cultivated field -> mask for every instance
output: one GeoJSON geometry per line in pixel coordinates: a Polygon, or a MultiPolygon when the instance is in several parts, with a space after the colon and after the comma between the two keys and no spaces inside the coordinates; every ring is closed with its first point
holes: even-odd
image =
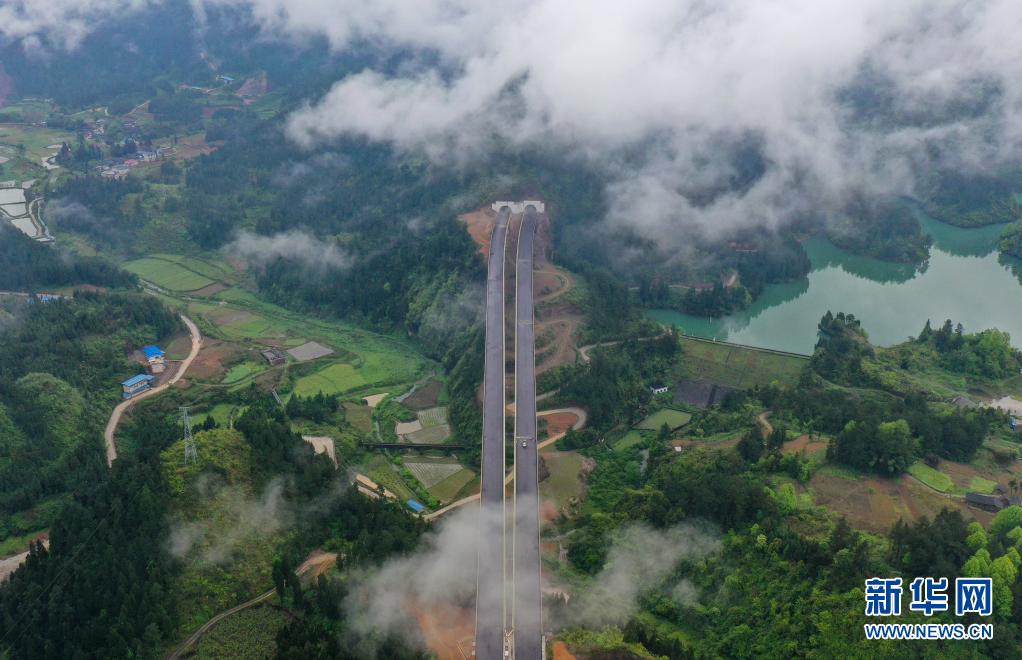
{"type": "Polygon", "coordinates": [[[346,420],[355,428],[359,431],[365,434],[369,434],[372,429],[372,409],[365,405],[362,405],[355,402],[347,401],[342,404],[345,414],[346,420]]]}
{"type": "Polygon", "coordinates": [[[450,427],[445,423],[440,425],[422,429],[408,434],[404,436],[405,440],[411,443],[420,444],[440,444],[450,436],[451,432],[450,427]]]}
{"type": "Polygon", "coordinates": [[[785,385],[794,385],[809,359],[795,356],[707,341],[682,336],[681,340],[684,350],[677,376],[686,379],[700,379],[735,388],[744,388],[776,382],[785,385]]]}
{"type": "Polygon", "coordinates": [[[294,389],[295,393],[304,396],[310,396],[321,392],[326,395],[352,391],[366,384],[366,381],[352,364],[336,363],[328,366],[321,370],[297,380],[294,389]]]}
{"type": "Polygon", "coordinates": [[[423,428],[428,428],[438,426],[447,423],[447,407],[435,407],[418,412],[417,416],[423,428]]]}
{"type": "Polygon", "coordinates": [[[184,292],[197,290],[212,284],[213,280],[172,261],[150,257],[146,257],[124,264],[124,268],[136,274],[143,279],[153,283],[162,288],[172,291],[184,292]]]}
{"type": "Polygon", "coordinates": [[[414,459],[405,459],[404,464],[415,477],[427,488],[431,488],[464,468],[454,459],[421,457],[414,459]]]}
{"type": "Polygon", "coordinates": [[[476,473],[466,468],[464,468],[453,474],[429,489],[430,494],[434,497],[443,502],[451,501],[461,494],[469,484],[476,480],[476,473]]]}

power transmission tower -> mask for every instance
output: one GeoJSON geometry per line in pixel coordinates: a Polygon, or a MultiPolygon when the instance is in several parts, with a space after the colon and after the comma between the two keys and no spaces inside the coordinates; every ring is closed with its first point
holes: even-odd
{"type": "Polygon", "coordinates": [[[180,406],[182,412],[183,418],[184,435],[185,445],[184,449],[185,457],[185,463],[187,464],[192,461],[197,461],[197,449],[194,440],[187,406],[180,406]]]}

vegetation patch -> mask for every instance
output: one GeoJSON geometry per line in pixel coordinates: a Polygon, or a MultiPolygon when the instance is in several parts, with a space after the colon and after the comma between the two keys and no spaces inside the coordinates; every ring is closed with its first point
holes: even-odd
{"type": "Polygon", "coordinates": [[[304,396],[311,396],[321,392],[327,395],[347,392],[358,388],[366,384],[359,371],[352,364],[334,363],[319,371],[297,380],[294,387],[294,393],[304,396]]]}
{"type": "Polygon", "coordinates": [[[429,488],[429,493],[434,497],[444,502],[452,500],[460,494],[471,483],[476,479],[476,473],[466,468],[464,468],[456,472],[429,488]]]}
{"type": "Polygon", "coordinates": [[[907,472],[924,484],[942,493],[950,493],[954,488],[954,482],[949,476],[920,461],[910,465],[907,472]]]}
{"type": "Polygon", "coordinates": [[[403,463],[416,479],[429,489],[456,473],[462,470],[462,466],[454,459],[439,459],[422,458],[413,460],[407,458],[403,463]]]}
{"type": "Polygon", "coordinates": [[[614,449],[623,450],[639,444],[643,442],[645,438],[641,432],[633,429],[629,431],[619,439],[614,442],[613,445],[614,449]]]}
{"type": "Polygon", "coordinates": [[[784,386],[791,386],[797,383],[801,370],[809,363],[807,358],[786,354],[682,336],[680,340],[684,353],[684,359],[680,360],[677,377],[687,379],[706,380],[733,388],[746,388],[774,383],[784,386]]]}
{"type": "Polygon", "coordinates": [[[442,406],[432,408],[418,412],[417,416],[424,429],[437,426],[447,423],[447,408],[442,406]]]}
{"type": "Polygon", "coordinates": [[[370,434],[372,430],[372,409],[365,405],[351,401],[346,401],[342,404],[347,422],[352,425],[355,429],[366,435],[370,434]]]}
{"type": "Polygon", "coordinates": [[[451,434],[450,426],[446,424],[442,424],[428,428],[423,428],[417,431],[407,434],[403,436],[406,441],[415,444],[439,444],[444,442],[451,434]]]}
{"type": "Polygon", "coordinates": [[[267,605],[247,609],[224,619],[203,636],[196,648],[193,657],[198,660],[259,659],[276,657],[276,633],[288,622],[288,616],[280,609],[267,605]]]}
{"type": "Polygon", "coordinates": [[[125,269],[136,274],[143,279],[153,283],[158,286],[173,291],[194,291],[212,284],[212,280],[196,272],[189,270],[174,262],[155,258],[148,257],[125,263],[125,269]]]}
{"type": "Polygon", "coordinates": [[[650,415],[636,426],[640,429],[658,431],[665,423],[673,430],[685,425],[691,420],[692,415],[688,413],[668,408],[665,408],[650,415]]]}

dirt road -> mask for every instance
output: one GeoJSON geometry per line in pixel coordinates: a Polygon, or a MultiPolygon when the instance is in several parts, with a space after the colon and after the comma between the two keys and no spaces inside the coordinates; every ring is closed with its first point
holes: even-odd
{"type": "Polygon", "coordinates": [[[139,400],[153,396],[163,391],[180,380],[198,354],[201,347],[202,339],[197,326],[193,321],[182,314],[181,318],[187,327],[191,337],[191,349],[189,355],[183,360],[175,374],[165,383],[139,394],[132,398],[124,401],[115,407],[109,419],[104,432],[104,436],[108,466],[112,466],[113,461],[117,458],[117,453],[115,441],[115,432],[123,414],[128,410],[139,400]]]}

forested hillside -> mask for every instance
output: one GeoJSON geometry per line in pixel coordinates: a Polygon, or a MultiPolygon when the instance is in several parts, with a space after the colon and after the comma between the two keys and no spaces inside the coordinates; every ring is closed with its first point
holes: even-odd
{"type": "Polygon", "coordinates": [[[139,293],[77,293],[72,298],[47,302],[15,300],[9,308],[11,317],[0,329],[0,426],[6,430],[0,436],[0,509],[4,536],[22,534],[49,526],[66,493],[91,486],[104,466],[101,435],[108,413],[120,396],[120,382],[141,369],[127,359],[129,351],[178,331],[181,322],[155,298],[139,293]]]}

